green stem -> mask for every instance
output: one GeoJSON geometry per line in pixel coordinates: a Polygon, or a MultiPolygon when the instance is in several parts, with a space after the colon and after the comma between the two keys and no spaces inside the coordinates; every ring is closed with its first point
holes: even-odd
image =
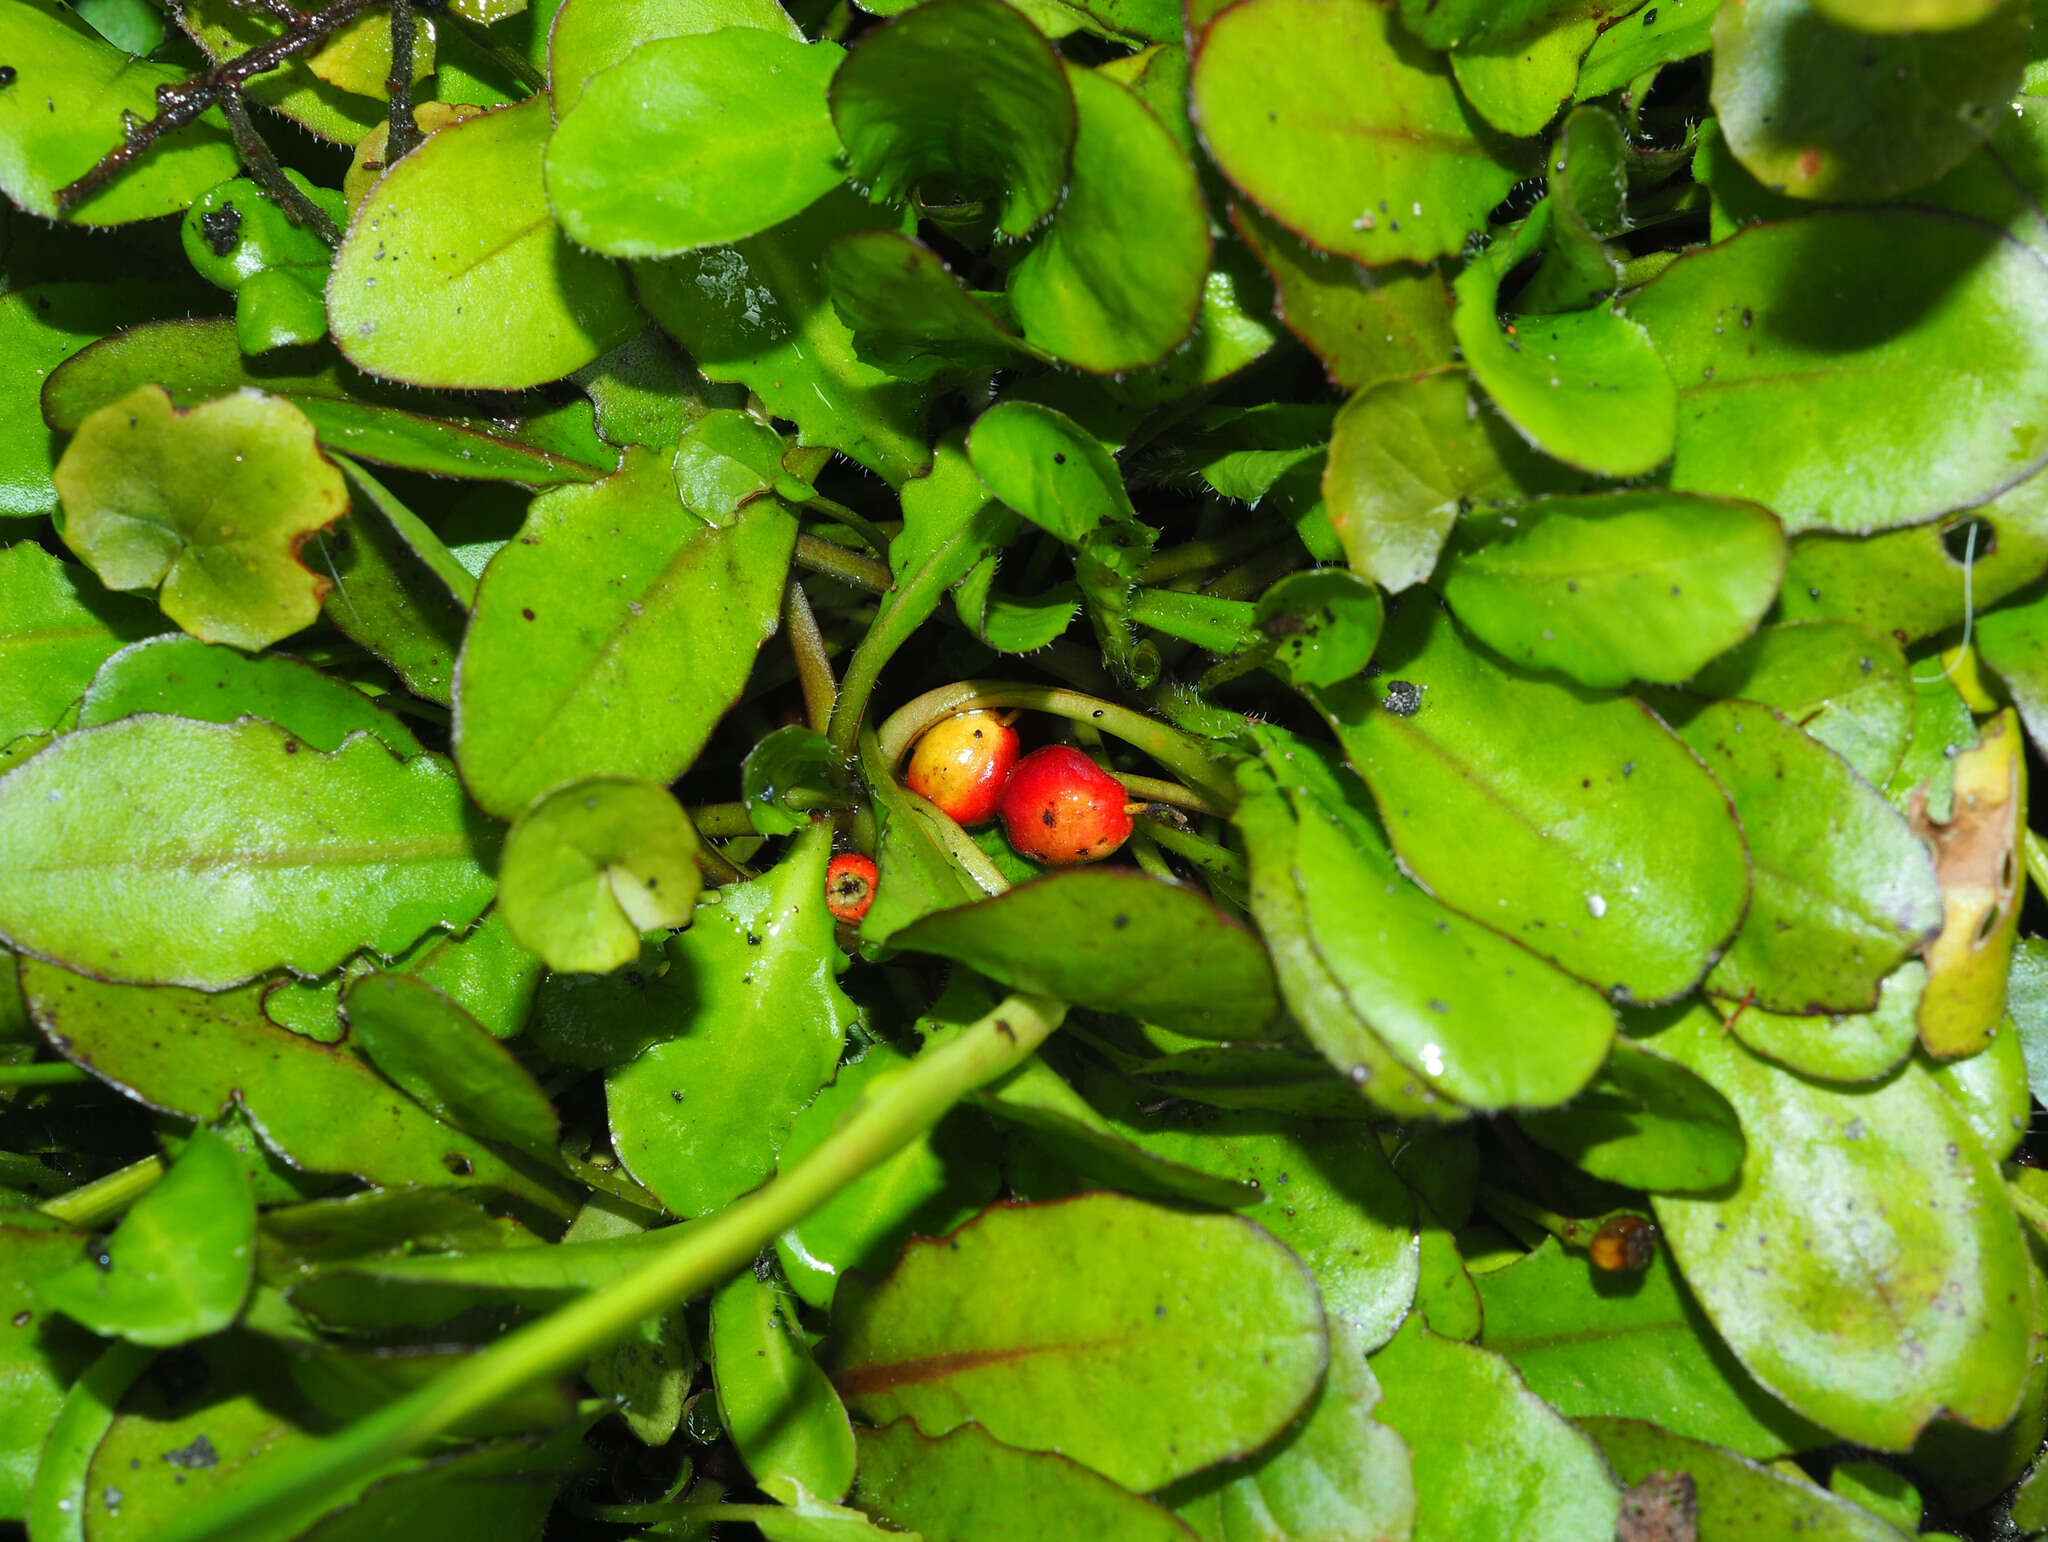
{"type": "Polygon", "coordinates": [[[755,834],[746,803],[739,801],[691,806],[686,811],[693,826],[701,836],[716,838],[728,838],[755,834]]]}
{"type": "Polygon", "coordinates": [[[332,1497],[537,1380],[571,1371],[644,1321],[720,1283],[751,1263],[763,1246],[938,1122],[960,1099],[1026,1061],[1058,1025],[1067,1008],[1055,1000],[1017,994],[965,1030],[925,1049],[906,1070],[870,1085],[825,1141],[769,1183],[713,1216],[669,1229],[669,1245],[634,1271],[493,1343],[428,1385],[379,1409],[302,1454],[254,1465],[248,1482],[200,1510],[188,1510],[157,1533],[157,1542],[225,1542],[332,1497]]]}
{"type": "Polygon", "coordinates": [[[2006,1187],[2007,1196],[2017,1214],[2032,1227],[2042,1241],[2048,1242],[2048,1206],[2016,1184],[2008,1183],[2006,1187]]]}
{"type": "Polygon", "coordinates": [[[1148,833],[1157,845],[1184,858],[1197,867],[1243,890],[1249,881],[1249,871],[1244,859],[1235,853],[1192,832],[1180,828],[1169,821],[1141,814],[1136,823],[1148,833]]]}
{"type": "Polygon", "coordinates": [[[45,1062],[32,1064],[0,1065],[0,1089],[74,1084],[93,1080],[89,1074],[68,1062],[45,1062]]]}
{"type": "Polygon", "coordinates": [[[893,577],[885,563],[812,535],[800,534],[795,542],[794,559],[798,566],[837,579],[854,587],[877,594],[886,594],[893,585],[893,577]]]}
{"type": "Polygon", "coordinates": [[[822,495],[815,495],[801,505],[805,512],[817,512],[844,526],[859,536],[877,556],[886,560],[889,542],[889,536],[872,521],[845,505],[822,495]]]}
{"type": "Polygon", "coordinates": [[[796,666],[809,727],[822,734],[830,725],[838,691],[824,639],[800,582],[791,580],[785,594],[784,621],[796,666]]]}
{"type": "Polygon", "coordinates": [[[1110,770],[1111,774],[1130,792],[1142,799],[1205,814],[1221,815],[1227,812],[1211,800],[1177,783],[1156,778],[1110,770]]]}
{"type": "Polygon", "coordinates": [[[1139,581],[1146,585],[1159,585],[1188,574],[1201,572],[1241,557],[1273,541],[1275,537],[1268,524],[1251,524],[1231,535],[1191,540],[1152,556],[1140,570],[1139,581]]]}
{"type": "Polygon", "coordinates": [[[1235,805],[1237,794],[1226,766],[1211,757],[1205,742],[1136,711],[1101,698],[1057,687],[1001,681],[967,681],[944,686],[919,696],[890,716],[878,730],[878,745],[885,764],[892,769],[926,730],[945,718],[970,710],[1015,708],[1040,711],[1090,725],[1136,747],[1227,808],[1235,805]]]}
{"type": "Polygon", "coordinates": [[[1139,868],[1150,876],[1170,882],[1178,883],[1179,879],[1164,858],[1147,830],[1140,828],[1134,828],[1129,844],[1129,849],[1139,868]]]}
{"type": "Polygon", "coordinates": [[[2027,873],[2037,892],[2048,895],[2048,847],[2032,829],[2025,829],[2023,842],[2024,860],[2027,873]]]}
{"type": "Polygon", "coordinates": [[[121,1214],[164,1175],[165,1165],[161,1157],[151,1156],[47,1201],[39,1207],[42,1213],[69,1224],[90,1229],[121,1214]]]}

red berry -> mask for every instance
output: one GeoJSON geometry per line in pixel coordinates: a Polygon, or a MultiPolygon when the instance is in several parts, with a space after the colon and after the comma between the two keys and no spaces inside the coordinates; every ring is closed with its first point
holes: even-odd
{"type": "Polygon", "coordinates": [[[909,760],[907,786],[963,826],[979,825],[994,817],[1006,781],[1018,760],[1019,742],[1015,730],[990,711],[971,711],[942,720],[921,736],[909,760]]]}
{"type": "Polygon", "coordinates": [[[828,866],[825,885],[828,910],[838,921],[851,925],[861,921],[873,903],[878,885],[878,872],[875,862],[857,853],[842,853],[833,857],[828,866]]]}
{"type": "Polygon", "coordinates": [[[1126,808],[1129,796],[1121,784],[1076,748],[1054,744],[1035,751],[1017,763],[1002,793],[999,810],[1011,845],[1027,858],[1052,866],[1068,866],[1100,860],[1116,851],[1130,836],[1134,825],[1126,808]]]}

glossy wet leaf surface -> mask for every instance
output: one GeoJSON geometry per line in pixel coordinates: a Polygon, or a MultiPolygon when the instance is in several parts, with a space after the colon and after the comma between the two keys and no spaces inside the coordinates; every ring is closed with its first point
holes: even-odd
{"type": "Polygon", "coordinates": [[[845,54],[831,43],[808,44],[740,25],[650,42],[590,81],[558,124],[545,154],[548,201],[567,236],[581,247],[619,257],[648,257],[732,242],[795,215],[842,180],[840,145],[826,104],[826,87],[845,54]],[[633,115],[641,152],[624,161],[616,155],[609,131],[622,114],[633,115]]]}
{"type": "Polygon", "coordinates": [[[689,763],[743,683],[752,651],[774,629],[794,530],[790,516],[773,500],[758,501],[726,529],[711,527],[683,507],[663,458],[635,453],[617,476],[587,489],[564,489],[536,501],[519,535],[486,570],[463,647],[457,689],[456,752],[468,789],[484,806],[510,818],[537,796],[567,782],[603,774],[665,781],[689,763]],[[715,635],[735,646],[705,655],[707,666],[678,681],[671,677],[667,660],[686,635],[704,641],[715,635]]]}
{"type": "MultiPolygon", "coordinates": [[[[1626,1039],[1618,1039],[1609,1062],[1585,1091],[1561,1109],[1526,1113],[1519,1122],[1531,1137],[1594,1176],[1632,1188],[1663,1192],[1712,1190],[1735,1177],[1743,1162],[1744,1142],[1737,1116],[1726,1100],[1688,1070],[1626,1039]]],[[[1708,1007],[1693,1007],[1692,1013],[1712,1013],[1708,1007]]]]}
{"type": "Polygon", "coordinates": [[[769,1176],[797,1113],[831,1077],[855,1009],[836,984],[825,950],[833,926],[823,898],[830,825],[819,824],[767,879],[723,891],[716,905],[699,905],[689,929],[668,945],[674,988],[685,1002],[677,1033],[606,1077],[606,1098],[612,1137],[628,1169],[679,1215],[690,1217],[714,1211],[769,1176]]]}
{"type": "Polygon", "coordinates": [[[588,363],[638,329],[623,272],[575,246],[550,215],[542,185],[543,156],[551,128],[546,102],[532,101],[447,128],[380,180],[351,224],[351,236],[337,256],[328,294],[329,325],[345,357],[369,373],[412,384],[461,388],[517,389],[554,380],[588,363]]]}
{"type": "Polygon", "coordinates": [[[879,1429],[858,1431],[859,1467],[853,1499],[866,1513],[935,1542],[1029,1542],[1049,1529],[1068,1535],[1111,1535],[1137,1542],[1184,1542],[1192,1534],[1174,1515],[1065,1456],[1004,1445],[973,1425],[962,1425],[937,1440],[923,1436],[914,1422],[902,1418],[879,1429]]]}
{"type": "Polygon", "coordinates": [[[0,742],[53,726],[91,681],[102,663],[128,642],[160,630],[164,624],[145,600],[96,591],[83,568],[63,563],[31,542],[0,548],[0,606],[7,619],[0,623],[0,742]]]}
{"type": "Polygon", "coordinates": [[[1785,562],[1784,537],[1768,512],[1752,505],[1637,493],[1578,499],[1554,498],[1516,507],[1513,512],[1466,520],[1439,575],[1442,591],[1463,624],[1502,655],[1534,669],[1560,673],[1591,687],[1618,687],[1636,679],[1677,683],[1750,633],[1775,597],[1785,562]]]}
{"type": "Polygon", "coordinates": [[[1864,533],[1908,524],[1985,501],[2035,471],[2048,446],[2040,430],[2048,364],[2034,349],[2038,315],[2048,314],[2048,270],[1987,227],[1940,214],[1899,211],[1828,211],[1757,229],[1680,260],[1625,302],[1624,311],[1646,328],[1679,387],[1679,427],[1670,484],[1678,489],[1754,499],[1777,512],[1787,529],[1864,533]],[[1958,416],[1940,411],[1947,359],[1970,359],[1984,411],[1958,416]],[[1854,460],[1817,452],[1811,426],[1824,417],[1842,423],[1854,460]]]}
{"type": "Polygon", "coordinates": [[[1270,968],[1256,938],[1189,891],[1139,874],[1083,870],[1049,876],[973,906],[943,911],[892,935],[893,945],[954,958],[1007,985],[1131,1015],[1200,1037],[1256,1037],[1278,1008],[1270,968]],[[1168,948],[1188,951],[1182,967],[1162,974],[1156,960],[1168,948]]]}
{"type": "Polygon", "coordinates": [[[837,1394],[813,1361],[796,1316],[795,1300],[783,1286],[743,1273],[719,1290],[712,1303],[711,1344],[720,1409],[734,1442],[757,1482],[771,1494],[792,1492],[791,1485],[832,1500],[841,1497],[852,1482],[855,1464],[854,1435],[837,1394]]]}
{"type": "Polygon", "coordinates": [[[1958,1110],[1925,1072],[1914,1066],[1868,1090],[1828,1088],[1779,1074],[1710,1025],[1694,1018],[1655,1038],[1654,1046],[1702,1075],[1736,1108],[1753,1153],[1736,1185],[1722,1196],[1657,1196],[1656,1211],[1685,1277],[1723,1337],[1760,1383],[1810,1418],[1880,1449],[1905,1448],[1938,1407],[1984,1429],[2010,1416],[2024,1378],[2028,1288],[2015,1226],[1995,1187],[1994,1171],[1958,1110]],[[1895,1353],[1904,1334],[1921,1347],[1910,1357],[1895,1353]]]}
{"type": "Polygon", "coordinates": [[[907,1413],[925,1430],[940,1434],[970,1420],[1008,1444],[1060,1451],[1135,1489],[1150,1489],[1216,1460],[1256,1449],[1298,1413],[1321,1378],[1329,1349],[1321,1306],[1307,1272],[1269,1235],[1237,1217],[1189,1215],[1104,1193],[1045,1205],[993,1209],[943,1244],[916,1244],[875,1289],[852,1298],[843,1290],[835,1312],[834,1381],[854,1412],[879,1423],[907,1413]],[[1213,1397],[1195,1401],[1158,1395],[1190,1352],[1213,1367],[1213,1397]],[[1083,1270],[1096,1286],[1084,1294],[1060,1286],[1083,1270]]]}
{"type": "Polygon", "coordinates": [[[831,82],[831,113],[854,177],[891,201],[934,192],[954,201],[983,200],[992,205],[997,227],[1011,239],[1025,236],[1058,206],[1074,154],[1077,114],[1075,95],[1056,55],[1021,13],[994,0],[947,0],[907,11],[863,40],[831,82]]]}
{"type": "Polygon", "coordinates": [[[1727,700],[1708,707],[1681,730],[1732,798],[1748,847],[1754,882],[1750,907],[1733,942],[1707,980],[1714,992],[1779,1011],[1860,1011],[1875,1005],[1879,982],[1940,925],[1942,907],[1931,861],[1904,818],[1832,753],[1762,705],[1727,700]],[[1823,849],[1829,857],[1816,865],[1812,857],[1823,849]]]}
{"type": "Polygon", "coordinates": [[[1572,690],[1499,664],[1461,636],[1453,621],[1425,597],[1403,607],[1379,652],[1382,680],[1336,686],[1318,697],[1351,761],[1370,787],[1394,849],[1439,898],[1595,984],[1646,1001],[1667,999],[1696,982],[1743,915],[1750,885],[1743,842],[1722,793],[1685,747],[1634,701],[1572,690]],[[1406,716],[1383,705],[1394,678],[1416,687],[1416,710],[1406,716]]]}
{"type": "Polygon", "coordinates": [[[502,910],[514,938],[556,970],[600,974],[631,961],[639,953],[642,932],[687,925],[700,884],[695,833],[675,800],[652,783],[596,779],[568,784],[545,796],[522,814],[507,837],[499,878],[502,910]]]}
{"type": "Polygon", "coordinates": [[[436,925],[465,925],[488,904],[492,883],[482,863],[497,837],[466,812],[449,762],[429,754],[401,762],[376,738],[360,733],[329,755],[260,720],[221,725],[144,715],[73,735],[0,780],[0,834],[13,858],[0,888],[0,931],[22,950],[116,978],[223,988],[279,966],[320,975],[362,945],[394,953],[436,925]],[[214,790],[206,802],[168,797],[164,777],[171,774],[214,790]],[[150,837],[140,844],[115,838],[109,819],[131,820],[150,837]],[[79,778],[92,778],[96,796],[84,799],[79,778]]]}
{"type": "Polygon", "coordinates": [[[1478,1288],[1485,1307],[1485,1345],[1513,1362],[1533,1391],[1571,1418],[1635,1418],[1691,1438],[1715,1443],[1756,1460],[1769,1460],[1809,1446],[1818,1432],[1758,1387],[1721,1340],[1685,1287],[1668,1255],[1660,1249],[1641,1273],[1617,1275],[1599,1271],[1586,1256],[1549,1242],[1508,1267],[1479,1275],[1478,1288]]]}
{"type": "Polygon", "coordinates": [[[1491,153],[1445,67],[1398,31],[1391,11],[1310,0],[1257,0],[1210,24],[1194,63],[1192,113],[1220,169],[1250,198],[1287,228],[1322,249],[1372,265],[1404,260],[1424,261],[1453,251],[1515,181],[1518,173],[1491,153]]]}
{"type": "Polygon", "coordinates": [[[1391,1344],[1372,1357],[1371,1366],[1384,1392],[1377,1416],[1403,1436],[1415,1458],[1417,1542],[1509,1531],[1532,1538],[1574,1539],[1609,1534],[1618,1512],[1618,1499],[1605,1466],[1589,1440],[1530,1391],[1507,1361],[1487,1350],[1440,1338],[1413,1318],[1391,1344]],[[1445,1438],[1451,1430],[1485,1432],[1477,1438],[1445,1438]]]}
{"type": "Polygon", "coordinates": [[[239,1161],[221,1136],[202,1128],[159,1185],[139,1200],[109,1237],[65,1269],[42,1278],[35,1288],[42,1304],[97,1332],[154,1347],[180,1344],[218,1332],[236,1319],[251,1283],[254,1266],[255,1203],[239,1161]]]}
{"type": "Polygon", "coordinates": [[[312,622],[329,585],[299,559],[304,542],[347,512],[347,495],[339,472],[317,449],[311,423],[288,402],[245,392],[180,412],[160,388],[143,387],[84,419],[54,474],[64,510],[66,543],[114,590],[156,589],[165,614],[196,637],[255,650],[300,630],[312,622]]]}

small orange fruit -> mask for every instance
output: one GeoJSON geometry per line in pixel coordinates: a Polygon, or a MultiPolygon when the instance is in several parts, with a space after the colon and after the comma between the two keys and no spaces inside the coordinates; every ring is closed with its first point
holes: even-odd
{"type": "Polygon", "coordinates": [[[878,887],[878,869],[872,859],[857,853],[841,853],[833,857],[828,865],[825,886],[828,909],[835,919],[849,925],[860,923],[872,904],[878,887]]]}
{"type": "Polygon", "coordinates": [[[1134,827],[1127,806],[1129,796],[1121,784],[1075,747],[1054,744],[1034,751],[1017,763],[1001,795],[1000,811],[1010,843],[1018,852],[1035,861],[1058,867],[1098,861],[1118,850],[1130,836],[1134,827]]]}
{"type": "Polygon", "coordinates": [[[997,713],[973,710],[942,720],[921,736],[909,760],[907,786],[963,826],[979,825],[994,817],[1004,784],[1018,760],[1019,736],[997,713]]]}

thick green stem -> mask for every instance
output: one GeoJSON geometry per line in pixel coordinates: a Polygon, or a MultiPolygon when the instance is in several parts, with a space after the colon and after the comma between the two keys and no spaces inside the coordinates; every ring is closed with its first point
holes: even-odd
{"type": "Polygon", "coordinates": [[[893,578],[885,563],[812,535],[800,534],[795,544],[794,559],[797,565],[875,594],[886,594],[892,586],[893,578]]]}
{"type": "Polygon", "coordinates": [[[91,1229],[121,1214],[164,1175],[165,1165],[161,1158],[152,1156],[120,1169],[93,1182],[52,1198],[39,1207],[43,1213],[71,1225],[91,1229]]]}
{"type": "Polygon", "coordinates": [[[1149,802],[1160,803],[1201,813],[1220,815],[1228,812],[1209,799],[1175,782],[1111,770],[1111,774],[1132,794],[1149,802]]]}
{"type": "Polygon", "coordinates": [[[809,727],[822,734],[830,724],[838,690],[824,640],[801,583],[792,579],[786,591],[784,613],[785,627],[795,661],[809,727]]]}
{"type": "Polygon", "coordinates": [[[509,1335],[419,1390],[395,1401],[299,1456],[256,1463],[246,1484],[200,1511],[189,1511],[156,1534],[158,1542],[225,1542],[332,1497],[537,1380],[570,1371],[644,1321],[720,1283],[751,1263],[764,1245],[931,1127],[963,1097],[1026,1061],[1058,1025],[1067,1008],[1053,999],[1012,995],[963,1032],[929,1048],[902,1072],[871,1085],[823,1143],[765,1186],[709,1218],[671,1228],[668,1246],[628,1275],[509,1335]]]}
{"type": "Polygon", "coordinates": [[[2048,895],[2048,847],[2035,832],[2028,828],[2023,834],[2024,861],[2027,873],[2037,892],[2048,895]]]}
{"type": "Polygon", "coordinates": [[[89,1074],[77,1067],[66,1062],[46,1062],[32,1064],[0,1065],[0,1089],[75,1084],[94,1080],[89,1074]]]}
{"type": "Polygon", "coordinates": [[[872,521],[843,504],[821,495],[815,495],[802,504],[804,511],[822,514],[857,534],[877,556],[886,560],[890,536],[872,521]]]}
{"type": "Polygon", "coordinates": [[[943,686],[912,700],[886,720],[878,731],[879,749],[886,765],[892,769],[926,730],[946,718],[969,710],[1014,708],[1046,712],[1088,725],[1133,745],[1215,800],[1223,808],[1235,807],[1236,792],[1227,768],[1211,756],[1205,742],[1144,714],[1104,699],[1061,688],[1002,681],[969,681],[943,686]]]}

